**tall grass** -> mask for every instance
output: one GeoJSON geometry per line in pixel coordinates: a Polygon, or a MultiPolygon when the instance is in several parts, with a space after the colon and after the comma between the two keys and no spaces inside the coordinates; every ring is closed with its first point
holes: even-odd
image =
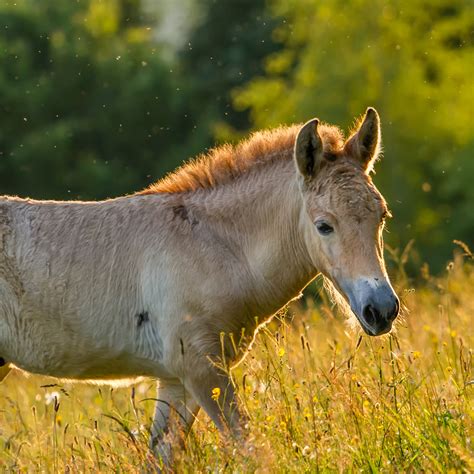
{"type": "MultiPolygon", "coordinates": [[[[425,283],[413,290],[402,271],[399,289],[407,312],[394,334],[380,338],[370,338],[352,330],[328,303],[315,307],[309,299],[303,310],[301,305],[292,306],[280,324],[273,323],[263,331],[249,356],[234,374],[242,405],[249,414],[248,435],[246,443],[221,438],[205,414],[199,415],[183,451],[178,453],[174,468],[179,472],[328,472],[336,471],[401,472],[409,471],[448,472],[473,472],[474,398],[473,344],[474,340],[474,267],[459,255],[440,278],[431,277],[425,272],[425,283]]],[[[152,414],[155,385],[150,381],[131,388],[116,389],[81,385],[55,385],[54,379],[12,374],[0,387],[0,470],[5,471],[32,472],[138,472],[148,463],[147,436],[152,414]]]]}

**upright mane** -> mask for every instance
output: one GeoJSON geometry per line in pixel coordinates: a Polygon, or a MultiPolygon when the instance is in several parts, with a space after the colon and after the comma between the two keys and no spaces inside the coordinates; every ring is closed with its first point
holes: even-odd
{"type": "MultiPolygon", "coordinates": [[[[191,160],[138,194],[175,193],[195,191],[199,189],[213,188],[227,183],[243,175],[251,168],[278,160],[292,160],[294,143],[301,125],[293,125],[291,126],[282,126],[275,129],[257,132],[253,134],[247,139],[235,145],[227,144],[216,148],[191,160]]],[[[326,153],[336,153],[342,149],[344,138],[340,128],[322,123],[318,129],[326,153]]]]}

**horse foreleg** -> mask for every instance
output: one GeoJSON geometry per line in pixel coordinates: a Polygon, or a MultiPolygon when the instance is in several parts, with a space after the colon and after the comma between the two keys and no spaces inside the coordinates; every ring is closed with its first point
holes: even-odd
{"type": "Polygon", "coordinates": [[[244,417],[239,409],[236,394],[230,377],[225,373],[221,371],[207,360],[197,366],[194,372],[186,375],[186,377],[183,381],[189,391],[200,405],[206,412],[221,432],[231,432],[232,436],[239,437],[242,435],[242,430],[244,422],[244,417]]]}
{"type": "Polygon", "coordinates": [[[155,455],[161,457],[165,466],[170,466],[172,462],[172,458],[173,444],[176,442],[182,446],[186,437],[199,410],[199,406],[190,394],[186,392],[184,386],[178,381],[158,382],[158,397],[151,431],[150,446],[155,455]]]}

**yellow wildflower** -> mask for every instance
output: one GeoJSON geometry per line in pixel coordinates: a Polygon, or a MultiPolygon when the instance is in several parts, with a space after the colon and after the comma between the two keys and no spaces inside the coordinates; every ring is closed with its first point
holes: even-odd
{"type": "Polygon", "coordinates": [[[212,389],[212,399],[216,401],[218,400],[220,395],[221,391],[219,387],[216,387],[212,389]]]}
{"type": "Polygon", "coordinates": [[[285,354],[285,349],[282,347],[281,347],[278,352],[278,356],[281,357],[283,357],[285,354]]]}

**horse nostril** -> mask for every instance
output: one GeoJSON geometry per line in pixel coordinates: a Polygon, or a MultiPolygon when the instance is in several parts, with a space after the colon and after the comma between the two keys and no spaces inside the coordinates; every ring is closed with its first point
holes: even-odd
{"type": "Polygon", "coordinates": [[[365,306],[364,310],[363,311],[363,316],[366,322],[369,326],[374,326],[376,323],[380,315],[379,311],[376,308],[369,304],[369,305],[365,306]]]}

